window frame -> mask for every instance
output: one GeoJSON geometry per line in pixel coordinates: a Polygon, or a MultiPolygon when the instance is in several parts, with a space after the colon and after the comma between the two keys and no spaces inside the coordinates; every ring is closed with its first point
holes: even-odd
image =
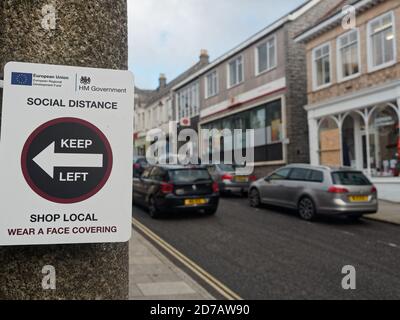
{"type": "Polygon", "coordinates": [[[255,76],[259,76],[260,75],[271,71],[277,68],[278,63],[277,62],[278,57],[277,52],[277,38],[276,34],[274,34],[262,42],[257,45],[254,50],[255,50],[255,76]],[[259,60],[259,48],[265,45],[267,48],[267,68],[264,70],[260,71],[259,60]],[[274,64],[274,65],[270,67],[268,67],[270,60],[268,44],[273,39],[275,59],[274,64]]]}
{"type": "Polygon", "coordinates": [[[368,73],[374,72],[395,65],[397,62],[397,46],[396,19],[395,15],[393,11],[389,11],[367,22],[367,55],[368,73]],[[376,21],[384,19],[386,16],[390,16],[392,20],[392,26],[394,38],[393,39],[393,60],[389,61],[377,66],[373,66],[373,57],[372,38],[373,34],[371,32],[371,25],[376,21]]]}
{"type": "Polygon", "coordinates": [[[200,98],[199,94],[200,80],[196,80],[183,88],[176,93],[178,101],[177,114],[179,119],[188,118],[192,118],[198,115],[200,111],[200,98]]]}
{"type": "MultiPolygon", "coordinates": [[[[227,64],[227,88],[230,89],[239,85],[243,83],[244,81],[244,56],[245,55],[242,54],[238,55],[234,58],[230,60],[227,64]],[[242,77],[242,80],[236,83],[231,85],[231,74],[230,65],[234,62],[240,59],[241,58],[242,77]]],[[[238,71],[237,65],[236,67],[237,71],[238,71]]]]}
{"type": "Polygon", "coordinates": [[[215,69],[205,75],[205,99],[207,99],[218,95],[219,93],[219,76],[218,71],[219,70],[215,69]],[[208,90],[209,80],[209,76],[213,75],[215,73],[216,88],[216,92],[214,94],[210,94],[208,90]]]}
{"type": "Polygon", "coordinates": [[[362,74],[361,51],[360,38],[360,32],[359,28],[357,28],[349,31],[339,36],[336,41],[337,66],[337,73],[338,83],[344,82],[347,81],[354,79],[358,77],[362,74]],[[344,37],[349,36],[352,32],[356,32],[357,38],[357,50],[358,68],[358,72],[349,76],[345,77],[343,74],[343,63],[341,51],[344,48],[350,47],[353,43],[343,47],[340,46],[340,42],[344,37]]]}
{"type": "Polygon", "coordinates": [[[312,49],[312,73],[313,91],[321,90],[327,88],[331,86],[333,82],[332,75],[332,45],[330,41],[328,41],[312,49]],[[324,84],[320,85],[317,84],[317,74],[316,61],[315,54],[317,50],[321,49],[326,46],[330,47],[329,48],[329,67],[330,65],[329,72],[330,79],[329,83],[324,84]]]}
{"type": "Polygon", "coordinates": [[[290,176],[293,169],[293,168],[284,167],[277,170],[270,174],[267,178],[270,181],[284,181],[288,180],[290,176]],[[285,171],[288,170],[288,173],[286,177],[278,179],[273,179],[271,178],[275,175],[279,175],[277,174],[282,171],[285,171]]]}

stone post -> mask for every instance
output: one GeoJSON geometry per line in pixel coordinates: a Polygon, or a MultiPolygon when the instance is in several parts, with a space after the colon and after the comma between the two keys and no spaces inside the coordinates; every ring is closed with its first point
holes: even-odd
{"type": "MultiPolygon", "coordinates": [[[[28,62],[117,69],[127,69],[127,0],[121,0],[0,0],[0,75],[7,61],[28,62]]],[[[102,244],[43,246],[0,247],[0,299],[128,299],[129,271],[128,243],[122,244],[102,244]],[[55,266],[56,276],[56,290],[43,290],[42,285],[42,268],[47,265],[55,266]]],[[[15,190],[15,201],[19,201],[18,190],[15,190]]],[[[2,92],[0,88],[0,109],[1,107],[2,92]]],[[[0,190],[7,187],[1,184],[0,190]]]]}

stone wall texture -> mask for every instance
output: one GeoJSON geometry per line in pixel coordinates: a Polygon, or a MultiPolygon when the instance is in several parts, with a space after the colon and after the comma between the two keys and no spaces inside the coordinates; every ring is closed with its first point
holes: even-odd
{"type": "Polygon", "coordinates": [[[324,16],[339,4],[343,0],[323,0],[299,18],[292,22],[286,25],[286,72],[287,88],[286,105],[287,129],[287,135],[290,141],[287,151],[287,163],[309,163],[309,146],[308,129],[307,112],[303,109],[307,102],[307,85],[306,48],[304,44],[299,43],[295,43],[293,39],[302,31],[316,24],[324,16]]]}
{"type": "MultiPolygon", "coordinates": [[[[128,48],[127,43],[127,0],[0,0],[0,75],[7,61],[29,62],[117,69],[127,69],[128,48]],[[43,5],[52,4],[56,9],[56,30],[46,30],[41,27],[43,5]]],[[[122,244],[99,244],[46,246],[0,247],[0,299],[128,299],[129,274],[128,242],[122,244]],[[41,272],[44,265],[53,265],[56,270],[56,290],[43,290],[41,284],[43,276],[41,272]]],[[[18,201],[18,189],[14,201],[18,201]]],[[[0,109],[1,107],[1,93],[0,89],[0,109]]]]}

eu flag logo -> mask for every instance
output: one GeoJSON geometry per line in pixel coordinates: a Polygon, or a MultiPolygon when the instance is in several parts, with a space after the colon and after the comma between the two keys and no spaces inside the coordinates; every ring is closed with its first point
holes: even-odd
{"type": "Polygon", "coordinates": [[[32,86],[32,80],[33,78],[31,73],[24,73],[12,72],[11,80],[11,84],[13,85],[32,86]]]}

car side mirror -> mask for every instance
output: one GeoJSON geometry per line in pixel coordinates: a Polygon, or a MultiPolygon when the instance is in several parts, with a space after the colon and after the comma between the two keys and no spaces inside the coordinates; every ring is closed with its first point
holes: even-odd
{"type": "Polygon", "coordinates": [[[269,176],[264,179],[266,183],[267,182],[270,182],[271,181],[271,177],[269,176]]]}

